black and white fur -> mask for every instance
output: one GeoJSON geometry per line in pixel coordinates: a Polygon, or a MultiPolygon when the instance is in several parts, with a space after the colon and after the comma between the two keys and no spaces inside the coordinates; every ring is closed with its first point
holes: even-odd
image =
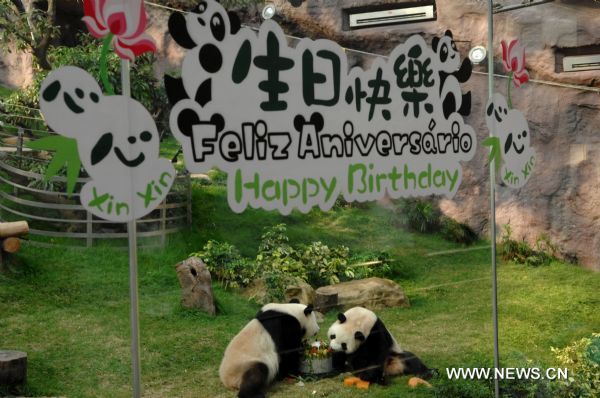
{"type": "Polygon", "coordinates": [[[299,303],[279,304],[272,304],[264,305],[254,319],[247,324],[232,340],[226,349],[219,369],[220,379],[226,387],[239,390],[238,398],[263,398],[267,386],[275,379],[282,379],[289,375],[298,375],[300,371],[300,363],[303,350],[302,340],[315,335],[319,329],[313,308],[299,303]]]}
{"type": "Polygon", "coordinates": [[[337,370],[344,371],[346,363],[350,366],[352,372],[356,373],[361,380],[374,383],[385,384],[387,376],[406,374],[412,374],[429,377],[432,371],[424,365],[419,358],[410,352],[402,350],[394,338],[374,312],[362,307],[354,307],[343,313],[338,314],[338,320],[330,327],[328,334],[330,341],[330,346],[334,351],[334,366],[337,370]]]}

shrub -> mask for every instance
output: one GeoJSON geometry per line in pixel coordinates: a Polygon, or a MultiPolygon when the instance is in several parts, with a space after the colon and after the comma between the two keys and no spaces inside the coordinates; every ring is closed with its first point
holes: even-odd
{"type": "Polygon", "coordinates": [[[442,216],[440,224],[440,232],[445,239],[454,242],[462,244],[469,245],[477,241],[478,237],[474,230],[467,225],[459,222],[451,218],[446,216],[442,216]]]}
{"type": "Polygon", "coordinates": [[[201,252],[191,254],[202,258],[218,281],[226,287],[245,287],[258,278],[264,279],[269,293],[267,299],[278,301],[282,299],[286,288],[300,280],[317,287],[342,281],[367,277],[377,273],[382,275],[389,270],[389,255],[385,253],[366,253],[353,257],[353,261],[367,262],[375,259],[382,261],[383,265],[375,269],[363,264],[349,266],[350,252],[346,246],[330,247],[318,241],[296,247],[290,245],[286,224],[278,224],[265,230],[261,237],[257,255],[254,260],[242,257],[237,249],[231,244],[209,240],[201,252]]]}
{"type": "Polygon", "coordinates": [[[258,271],[255,263],[246,258],[242,257],[236,247],[228,243],[223,243],[213,240],[209,240],[203,248],[203,252],[193,253],[190,255],[200,257],[206,264],[211,273],[225,288],[230,287],[240,287],[248,285],[256,276],[258,271]]]}
{"type": "Polygon", "coordinates": [[[513,261],[517,263],[532,266],[549,265],[556,257],[557,247],[552,243],[546,234],[542,234],[538,237],[534,249],[524,240],[519,241],[512,239],[512,230],[509,223],[503,227],[504,231],[501,237],[500,252],[502,258],[506,261],[513,261]]]}
{"type": "Polygon", "coordinates": [[[403,198],[399,200],[396,210],[397,217],[400,225],[413,231],[420,232],[435,232],[439,230],[441,213],[436,200],[432,197],[427,199],[419,198],[403,198]]]}
{"type": "Polygon", "coordinates": [[[590,398],[600,396],[600,334],[594,334],[588,338],[583,338],[562,349],[556,348],[550,348],[555,356],[558,367],[565,367],[569,369],[569,377],[565,380],[556,380],[556,396],[567,398],[590,398]]]}
{"type": "Polygon", "coordinates": [[[476,380],[450,380],[444,377],[440,377],[432,380],[433,390],[433,396],[437,398],[488,398],[493,395],[493,391],[489,383],[483,382],[476,380]]]}

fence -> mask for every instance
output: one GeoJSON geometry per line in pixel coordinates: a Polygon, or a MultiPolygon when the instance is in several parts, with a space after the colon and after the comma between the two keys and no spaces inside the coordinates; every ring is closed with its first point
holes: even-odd
{"type": "MultiPolygon", "coordinates": [[[[101,241],[113,245],[125,247],[128,238],[126,224],[99,219],[88,212],[79,203],[79,191],[89,178],[78,178],[75,193],[70,197],[65,193],[66,177],[55,177],[45,182],[43,174],[52,155],[44,151],[32,151],[24,145],[25,140],[36,139],[30,129],[26,138],[23,129],[0,123],[0,221],[26,220],[30,226],[30,240],[39,246],[90,247],[101,241]]],[[[189,172],[178,172],[172,190],[158,208],[145,217],[137,221],[138,236],[142,247],[164,245],[168,236],[191,224],[191,184],[189,172]]]]}

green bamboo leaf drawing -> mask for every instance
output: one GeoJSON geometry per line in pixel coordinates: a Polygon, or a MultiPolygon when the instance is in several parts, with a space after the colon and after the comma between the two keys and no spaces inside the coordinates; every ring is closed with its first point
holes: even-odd
{"type": "Polygon", "coordinates": [[[500,140],[498,137],[489,137],[483,141],[482,145],[490,148],[490,154],[488,162],[488,165],[494,162],[495,166],[496,172],[499,173],[501,168],[502,162],[502,158],[500,140]]]}
{"type": "Polygon", "coordinates": [[[27,143],[28,147],[35,150],[42,150],[55,151],[55,154],[47,168],[44,180],[47,181],[58,174],[62,167],[66,165],[67,177],[67,193],[70,197],[74,192],[76,183],[80,172],[81,162],[78,153],[77,144],[77,140],[57,135],[27,143]]]}

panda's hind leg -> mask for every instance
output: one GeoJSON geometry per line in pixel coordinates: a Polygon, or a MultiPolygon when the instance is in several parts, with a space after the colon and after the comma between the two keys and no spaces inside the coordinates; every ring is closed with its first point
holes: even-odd
{"type": "Polygon", "coordinates": [[[269,371],[267,366],[261,362],[256,362],[250,366],[243,375],[238,396],[240,398],[265,398],[265,392],[268,382],[268,375],[269,371]]]}

